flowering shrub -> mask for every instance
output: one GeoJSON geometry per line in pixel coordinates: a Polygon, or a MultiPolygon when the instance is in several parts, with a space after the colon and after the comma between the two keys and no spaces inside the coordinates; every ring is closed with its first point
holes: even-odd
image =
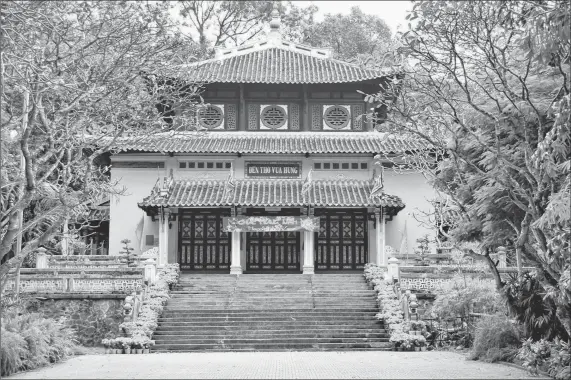
{"type": "Polygon", "coordinates": [[[502,310],[503,307],[500,295],[497,291],[493,282],[464,275],[455,275],[450,282],[444,284],[441,289],[437,291],[436,299],[432,307],[431,311],[441,318],[447,318],[459,316],[466,316],[471,312],[471,308],[474,303],[478,304],[488,313],[493,313],[502,310]]]}
{"type": "Polygon", "coordinates": [[[538,374],[538,370],[546,370],[548,374],[558,380],[568,379],[571,378],[570,361],[570,344],[557,338],[553,341],[549,341],[542,339],[536,342],[529,339],[524,342],[517,355],[518,359],[523,360],[523,366],[527,368],[532,374],[538,374]]]}
{"type": "Polygon", "coordinates": [[[154,331],[158,326],[158,318],[169,298],[169,288],[173,285],[177,283],[180,272],[179,264],[168,264],[159,270],[156,283],[150,286],[143,301],[135,322],[124,322],[119,326],[127,337],[132,338],[131,343],[138,346],[141,341],[147,342],[147,346],[154,344],[150,339],[154,331]]]}
{"type": "Polygon", "coordinates": [[[141,252],[140,257],[143,259],[153,258],[157,258],[158,256],[158,247],[154,247],[142,253],[141,252]]]}
{"type": "Polygon", "coordinates": [[[390,336],[390,340],[398,345],[400,344],[406,347],[405,342],[409,342],[407,335],[404,331],[403,327],[404,319],[404,315],[399,301],[391,286],[385,282],[384,277],[385,271],[375,264],[365,264],[364,275],[367,280],[373,287],[377,293],[377,299],[381,312],[376,314],[376,318],[383,321],[387,326],[390,336]]]}

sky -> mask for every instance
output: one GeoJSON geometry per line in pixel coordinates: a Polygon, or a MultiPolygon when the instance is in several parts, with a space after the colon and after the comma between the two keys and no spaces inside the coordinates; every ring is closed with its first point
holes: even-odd
{"type": "Polygon", "coordinates": [[[322,21],[325,14],[330,13],[335,14],[339,13],[344,14],[349,14],[351,6],[359,6],[362,11],[367,14],[377,15],[385,21],[391,29],[394,34],[399,24],[405,27],[407,23],[405,19],[407,10],[412,9],[412,2],[408,1],[293,1],[295,5],[306,6],[312,4],[316,5],[319,9],[316,15],[316,21],[322,21]]]}

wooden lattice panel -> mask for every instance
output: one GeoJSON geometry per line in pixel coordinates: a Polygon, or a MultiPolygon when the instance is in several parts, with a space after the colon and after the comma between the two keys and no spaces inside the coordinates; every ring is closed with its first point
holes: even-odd
{"type": "Polygon", "coordinates": [[[257,104],[249,104],[248,107],[248,130],[257,130],[258,128],[259,112],[259,105],[257,104]]]}
{"type": "Polygon", "coordinates": [[[226,121],[226,129],[231,130],[235,130],[236,128],[237,112],[236,110],[237,108],[235,104],[228,104],[226,107],[226,113],[225,117],[226,121]]]}
{"type": "Polygon", "coordinates": [[[300,109],[299,104],[294,103],[290,105],[290,129],[293,130],[299,130],[300,128],[300,109]]]}
{"type": "Polygon", "coordinates": [[[321,114],[320,110],[321,106],[317,104],[313,104],[311,107],[311,129],[314,130],[320,130],[322,129],[321,114]]]}
{"type": "Polygon", "coordinates": [[[358,104],[359,105],[354,105],[352,106],[353,126],[353,130],[363,130],[363,121],[365,117],[362,105],[358,104]]]}

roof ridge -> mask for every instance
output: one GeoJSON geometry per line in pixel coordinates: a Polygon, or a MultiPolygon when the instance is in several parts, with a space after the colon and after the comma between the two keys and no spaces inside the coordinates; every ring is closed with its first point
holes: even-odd
{"type": "MultiPolygon", "coordinates": [[[[319,56],[314,54],[310,51],[305,51],[297,49],[293,49],[285,46],[277,46],[269,43],[261,47],[253,50],[241,49],[241,51],[235,54],[231,54],[224,56],[218,56],[216,57],[194,62],[177,65],[175,67],[183,68],[186,67],[198,67],[209,63],[218,62],[221,64],[225,61],[233,58],[265,51],[273,49],[294,53],[321,60],[325,60],[345,66],[349,66],[361,70],[367,71],[370,73],[378,74],[380,73],[385,74],[382,69],[370,69],[358,64],[338,59],[331,56],[319,56]]],[[[316,49],[320,50],[322,49],[311,47],[307,44],[307,49],[316,49]]],[[[301,46],[306,49],[306,45],[298,44],[294,45],[301,46]]]]}

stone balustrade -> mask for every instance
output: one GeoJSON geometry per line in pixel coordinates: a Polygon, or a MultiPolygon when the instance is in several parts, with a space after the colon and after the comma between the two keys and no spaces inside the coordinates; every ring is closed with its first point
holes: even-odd
{"type": "MultiPolygon", "coordinates": [[[[55,269],[51,268],[42,269],[32,268],[22,268],[20,271],[20,279],[19,290],[23,293],[74,293],[125,294],[129,294],[142,288],[145,282],[144,272],[144,268],[117,268],[95,269],[59,268],[55,269]]],[[[8,283],[6,287],[8,291],[15,290],[15,279],[11,279],[8,283]]]]}
{"type": "MultiPolygon", "coordinates": [[[[388,267],[387,276],[399,282],[400,286],[403,290],[412,289],[430,292],[442,288],[444,284],[449,283],[452,279],[454,275],[460,271],[471,274],[476,274],[484,280],[493,280],[492,274],[487,266],[478,267],[466,265],[444,265],[414,266],[402,265],[397,257],[391,257],[388,262],[388,267]]],[[[517,268],[513,267],[499,267],[498,272],[502,275],[509,273],[517,273],[517,268]]],[[[530,272],[534,270],[533,266],[522,268],[524,272],[530,272]]]]}
{"type": "MultiPolygon", "coordinates": [[[[100,268],[124,268],[128,267],[126,258],[122,256],[82,255],[80,256],[51,256],[47,259],[45,268],[75,268],[79,269],[100,268]]],[[[37,268],[43,268],[42,263],[41,254],[38,252],[37,268]]]]}

